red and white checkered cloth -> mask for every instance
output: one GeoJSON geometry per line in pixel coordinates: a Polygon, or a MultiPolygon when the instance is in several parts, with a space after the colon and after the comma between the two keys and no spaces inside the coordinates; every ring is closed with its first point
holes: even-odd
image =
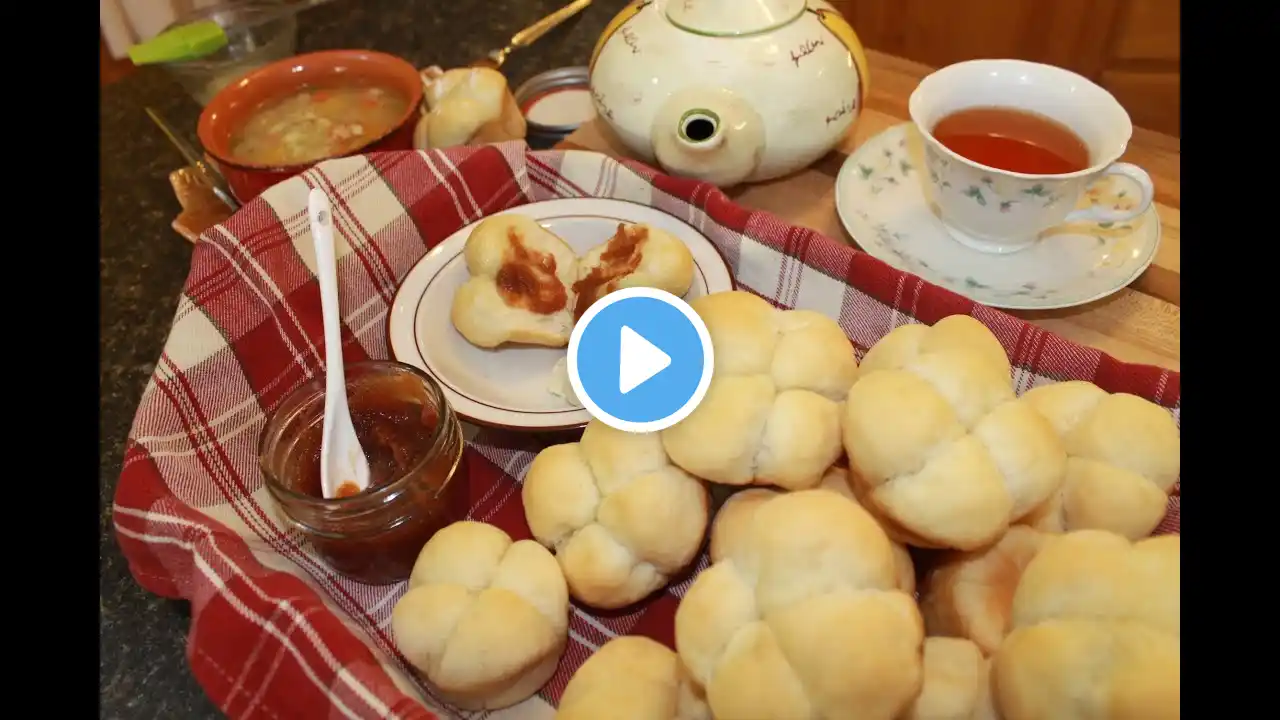
{"type": "MultiPolygon", "coordinates": [[[[568,679],[596,647],[617,634],[644,634],[673,645],[673,613],[687,583],[670,588],[630,615],[595,616],[575,606],[570,623],[571,641],[558,672],[538,698],[497,713],[462,713],[444,705],[417,681],[395,649],[389,628],[390,611],[405,587],[369,587],[335,576],[300,537],[277,521],[257,464],[256,443],[266,416],[291,390],[322,373],[322,321],[306,212],[308,188],[322,186],[334,200],[346,361],[389,357],[385,318],[399,281],[430,247],[465,225],[511,206],[555,198],[592,196],[629,200],[664,210],[696,227],[722,249],[740,286],[784,306],[812,309],[838,319],[860,353],[895,326],[969,313],[992,329],[1013,359],[1018,390],[1061,379],[1088,379],[1111,391],[1134,392],[1179,413],[1180,375],[1158,368],[1126,364],[932,285],[815,232],[736,205],[712,185],[664,176],[642,165],[587,152],[531,152],[521,142],[479,149],[386,153],[327,162],[271,189],[201,237],[164,352],[143,395],[128,442],[113,511],[118,540],[136,579],[151,592],[192,602],[188,656],[193,672],[215,703],[231,717],[294,718],[549,718],[568,679]]],[[[495,524],[517,538],[529,538],[517,485],[538,447],[526,436],[482,429],[470,441],[471,518],[495,524]]],[[[1175,491],[1161,532],[1179,532],[1179,495],[1175,491]]]]}

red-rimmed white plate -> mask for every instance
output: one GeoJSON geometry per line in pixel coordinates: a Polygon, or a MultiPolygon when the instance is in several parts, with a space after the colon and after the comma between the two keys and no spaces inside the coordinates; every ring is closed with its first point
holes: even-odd
{"type": "MultiPolygon", "coordinates": [[[[473,346],[458,333],[450,319],[450,308],[455,291],[469,278],[462,252],[475,223],[454,233],[432,249],[406,275],[394,299],[388,318],[388,340],[393,358],[423,369],[439,382],[454,410],[465,420],[477,424],[508,429],[544,432],[577,428],[589,422],[589,413],[549,390],[558,364],[565,356],[566,349],[507,345],[490,351],[473,346]]],[[[669,232],[687,245],[696,264],[693,283],[685,299],[733,289],[732,275],[724,258],[712,242],[684,221],[654,208],[625,201],[590,198],[571,198],[533,203],[501,212],[529,216],[563,239],[580,255],[613,236],[619,223],[643,223],[669,232]]]]}

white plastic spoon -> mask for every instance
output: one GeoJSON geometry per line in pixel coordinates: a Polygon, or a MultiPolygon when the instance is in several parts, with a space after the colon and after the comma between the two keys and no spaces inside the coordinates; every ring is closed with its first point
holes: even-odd
{"type": "Polygon", "coordinates": [[[355,432],[348,404],[341,344],[340,315],[332,218],[329,200],[321,189],[311,189],[309,196],[309,215],[316,256],[316,271],[321,294],[326,372],[326,382],[321,451],[321,486],[325,499],[349,496],[368,488],[370,471],[367,459],[355,432]]]}

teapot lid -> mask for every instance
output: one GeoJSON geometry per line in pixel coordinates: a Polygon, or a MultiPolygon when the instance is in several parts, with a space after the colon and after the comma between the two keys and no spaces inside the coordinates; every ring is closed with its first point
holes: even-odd
{"type": "Polygon", "coordinates": [[[805,10],[807,0],[665,0],[665,14],[668,20],[682,29],[702,35],[723,36],[744,35],[766,31],[786,25],[800,16],[805,10]]]}

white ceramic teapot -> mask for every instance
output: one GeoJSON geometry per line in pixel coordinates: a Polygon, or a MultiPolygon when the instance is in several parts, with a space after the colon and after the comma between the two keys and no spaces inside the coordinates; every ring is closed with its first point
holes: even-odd
{"type": "Polygon", "coordinates": [[[838,144],[858,116],[867,87],[867,65],[862,45],[843,17],[825,0],[635,0],[609,23],[597,44],[590,62],[590,85],[598,113],[632,152],[674,174],[705,180],[721,186],[767,180],[796,171],[816,161],[838,144]]]}

